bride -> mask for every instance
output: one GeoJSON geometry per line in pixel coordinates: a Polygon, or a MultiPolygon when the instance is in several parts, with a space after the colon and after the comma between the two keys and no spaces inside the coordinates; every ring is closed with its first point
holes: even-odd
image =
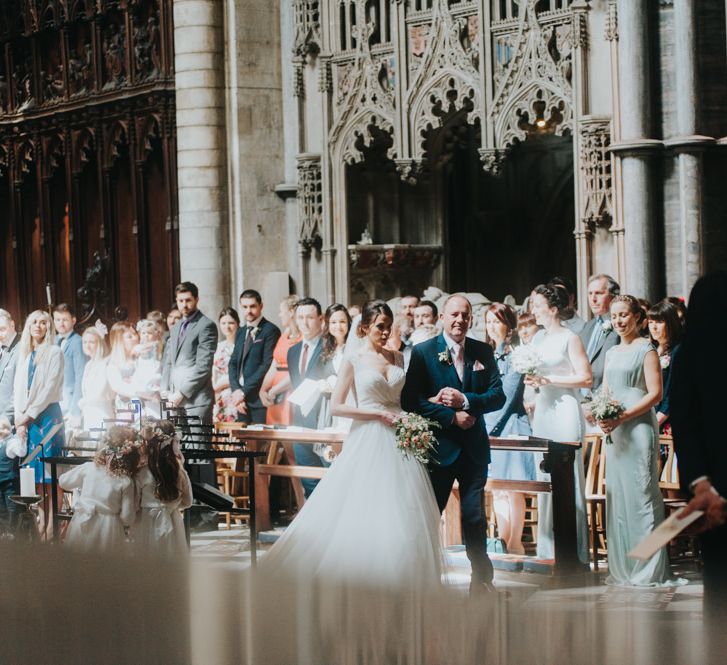
{"type": "Polygon", "coordinates": [[[353,424],[342,451],[283,536],[266,555],[261,566],[264,571],[279,570],[295,576],[336,582],[357,583],[386,588],[432,586],[440,583],[442,555],[439,539],[439,513],[426,468],[413,458],[406,459],[397,448],[393,425],[401,411],[400,396],[405,380],[402,353],[384,348],[391,331],[394,316],[385,301],[375,300],[365,304],[356,334],[359,340],[343,361],[331,402],[332,415],[353,419],[353,424]],[[352,389],[356,406],[346,404],[346,397],[352,389]]]}

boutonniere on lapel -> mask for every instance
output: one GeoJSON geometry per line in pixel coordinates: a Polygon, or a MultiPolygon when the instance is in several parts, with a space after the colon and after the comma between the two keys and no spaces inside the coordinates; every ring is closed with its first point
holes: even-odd
{"type": "Polygon", "coordinates": [[[259,326],[256,326],[252,328],[250,332],[251,338],[254,341],[260,329],[259,326]]]}
{"type": "Polygon", "coordinates": [[[608,319],[602,323],[601,326],[603,333],[607,333],[613,330],[613,326],[611,321],[612,320],[608,319]]]}
{"type": "Polygon", "coordinates": [[[439,362],[443,364],[452,365],[452,359],[448,348],[438,354],[438,358],[439,362]]]}

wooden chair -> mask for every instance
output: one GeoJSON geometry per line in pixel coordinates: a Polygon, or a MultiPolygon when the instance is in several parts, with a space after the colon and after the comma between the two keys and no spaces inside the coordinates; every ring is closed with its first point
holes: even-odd
{"type": "Polygon", "coordinates": [[[584,442],[584,453],[587,452],[588,461],[586,469],[585,490],[592,562],[597,571],[600,558],[605,558],[607,554],[606,533],[606,521],[605,454],[602,437],[596,434],[586,435],[584,442]]]}

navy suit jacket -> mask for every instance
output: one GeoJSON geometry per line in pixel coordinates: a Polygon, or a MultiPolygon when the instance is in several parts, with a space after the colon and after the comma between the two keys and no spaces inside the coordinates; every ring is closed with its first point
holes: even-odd
{"type": "Polygon", "coordinates": [[[235,341],[235,345],[229,362],[228,369],[231,391],[240,390],[245,394],[245,400],[250,407],[257,408],[264,407],[258,394],[264,378],[273,361],[273,352],[281,333],[278,327],[263,317],[258,325],[259,329],[246,354],[243,354],[245,340],[248,333],[248,325],[239,328],[235,341]],[[242,374],[243,383],[239,382],[242,374]]]}
{"type": "Polygon", "coordinates": [[[418,413],[429,419],[438,422],[442,429],[434,430],[438,443],[433,463],[443,466],[451,465],[464,453],[475,463],[485,465],[490,461],[489,441],[482,414],[502,408],[506,400],[492,347],[482,342],[466,338],[464,349],[464,380],[460,381],[453,362],[439,360],[439,354],[448,350],[442,334],[435,338],[414,346],[402,395],[402,406],[406,411],[418,413]],[[452,424],[456,411],[440,404],[433,404],[427,400],[446,387],[453,387],[464,393],[469,403],[468,413],[475,417],[475,424],[467,431],[452,424]]]}
{"type": "Polygon", "coordinates": [[[82,394],[82,381],[87,358],[82,351],[82,339],[75,331],[71,331],[63,345],[64,365],[63,397],[61,405],[64,415],[80,418],[81,412],[78,404],[82,394]]]}
{"type": "MultiPolygon", "coordinates": [[[[333,368],[330,360],[324,360],[321,356],[323,345],[322,338],[308,360],[305,374],[301,376],[299,368],[303,344],[302,340],[289,348],[287,356],[288,368],[293,389],[297,388],[305,379],[319,380],[324,379],[333,373],[333,368]]],[[[293,421],[295,425],[312,428],[317,428],[318,414],[321,402],[317,403],[307,416],[303,416],[298,406],[294,406],[293,421]]]]}

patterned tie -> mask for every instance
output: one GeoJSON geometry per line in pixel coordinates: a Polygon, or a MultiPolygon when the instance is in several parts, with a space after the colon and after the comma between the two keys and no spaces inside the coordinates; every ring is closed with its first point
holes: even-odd
{"type": "Polygon", "coordinates": [[[464,368],[463,351],[463,344],[453,344],[454,356],[454,365],[460,381],[463,381],[464,368]]]}
{"type": "Polygon", "coordinates": [[[309,345],[307,342],[303,344],[303,351],[301,356],[300,369],[300,376],[304,378],[307,367],[309,349],[309,345]]]}

